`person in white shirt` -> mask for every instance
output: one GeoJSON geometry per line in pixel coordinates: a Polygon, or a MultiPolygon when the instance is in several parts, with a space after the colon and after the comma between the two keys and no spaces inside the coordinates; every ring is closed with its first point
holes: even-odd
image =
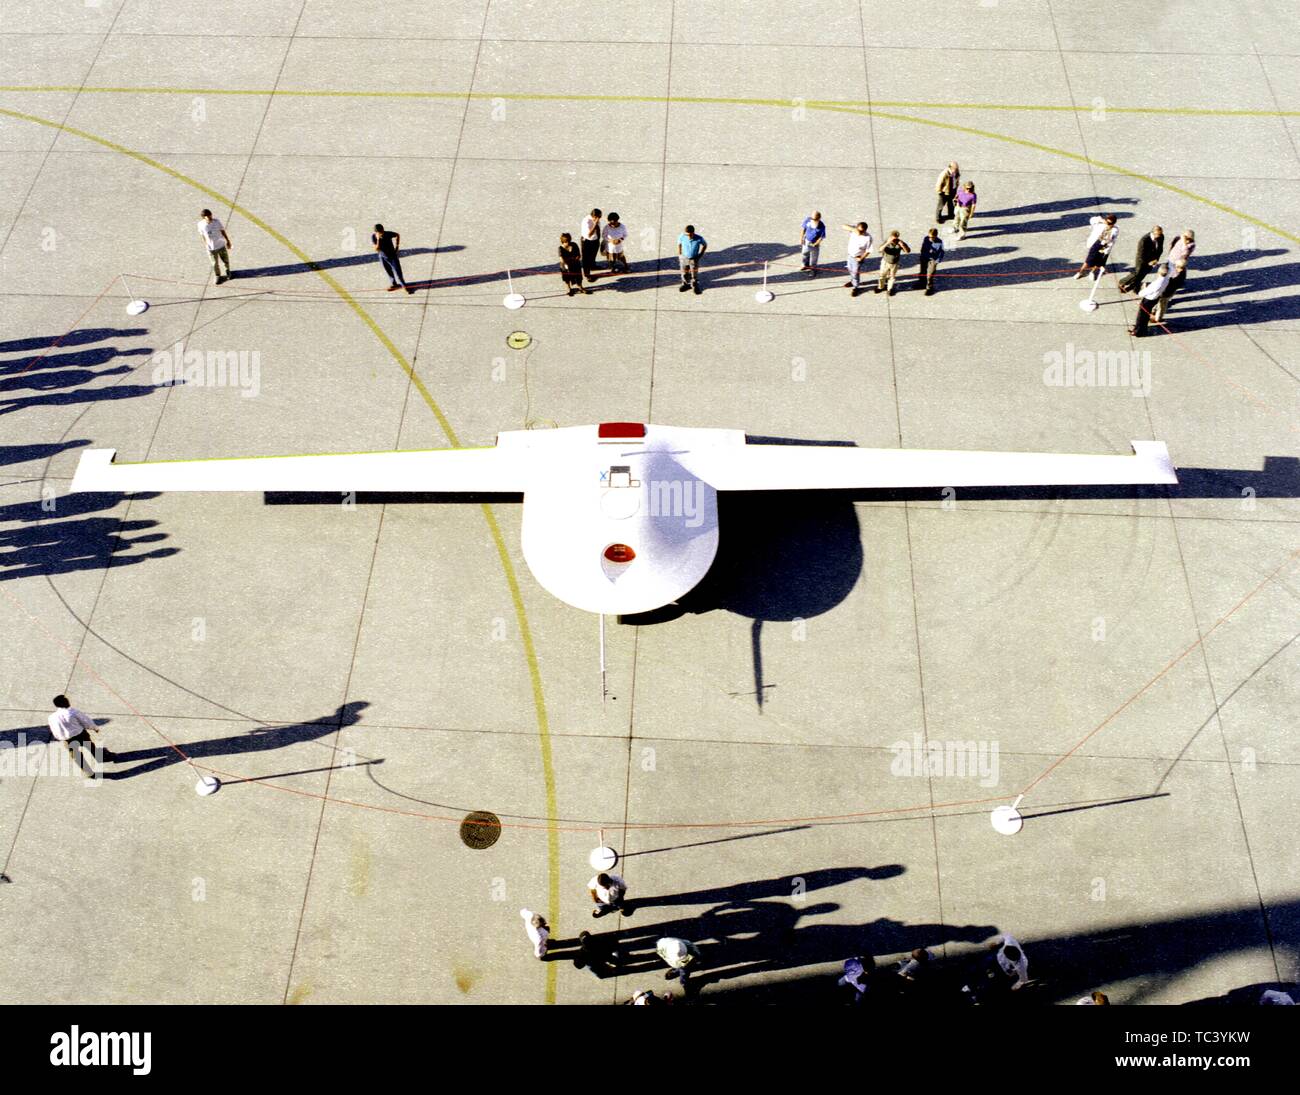
{"type": "Polygon", "coordinates": [[[873,239],[868,230],[868,225],[866,221],[851,225],[842,225],[844,229],[850,233],[847,246],[846,264],[850,277],[844,286],[851,290],[851,296],[856,296],[860,288],[860,275],[863,264],[872,251],[873,239]]]}
{"type": "Polygon", "coordinates": [[[579,233],[579,240],[583,271],[588,281],[595,281],[595,263],[601,247],[602,233],[601,221],[603,212],[598,208],[594,208],[588,216],[583,219],[579,233]]]}
{"type": "Polygon", "coordinates": [[[1093,991],[1090,995],[1079,998],[1076,1002],[1076,1005],[1093,1005],[1102,1006],[1109,1005],[1110,1001],[1106,994],[1100,991],[1093,991]]]}
{"type": "Polygon", "coordinates": [[[211,261],[217,285],[221,284],[232,276],[230,267],[229,252],[233,245],[221,221],[214,217],[210,209],[203,209],[197,227],[199,235],[204,239],[211,261]],[[224,263],[225,271],[224,277],[220,269],[224,263]]]}
{"type": "Polygon", "coordinates": [[[1004,934],[1000,944],[995,945],[995,962],[1009,983],[1009,987],[1013,990],[1020,988],[1029,981],[1027,958],[1017,940],[1008,934],[1004,934]]]}
{"type": "Polygon", "coordinates": [[[693,943],[681,938],[671,937],[661,937],[656,944],[656,953],[670,968],[664,978],[668,980],[677,979],[685,990],[687,983],[689,970],[701,956],[699,948],[693,943]]]}
{"type": "Polygon", "coordinates": [[[1160,298],[1170,283],[1170,270],[1167,263],[1161,263],[1154,274],[1149,275],[1138,294],[1137,306],[1138,310],[1134,325],[1128,332],[1135,337],[1144,337],[1148,332],[1148,327],[1152,313],[1156,308],[1160,298]]]}
{"type": "Polygon", "coordinates": [[[602,872],[593,877],[588,884],[588,889],[595,906],[592,912],[593,917],[598,918],[622,906],[627,890],[626,882],[619,876],[602,872]]]}
{"type": "Polygon", "coordinates": [[[602,236],[602,248],[608,260],[610,273],[627,272],[628,264],[624,249],[624,242],[628,234],[626,226],[622,224],[618,213],[610,212],[602,236]]]}
{"type": "Polygon", "coordinates": [[[1108,261],[1108,256],[1118,236],[1117,218],[1113,213],[1105,216],[1092,216],[1089,222],[1091,229],[1087,244],[1086,258],[1074,276],[1076,280],[1081,278],[1094,269],[1103,269],[1108,261]]]}
{"type": "Polygon", "coordinates": [[[535,957],[542,960],[547,952],[550,929],[549,925],[543,917],[529,909],[525,908],[520,910],[520,916],[524,921],[526,933],[534,948],[535,957]]]}
{"type": "MultiPolygon", "coordinates": [[[[53,738],[63,744],[73,762],[87,775],[93,775],[95,771],[93,765],[88,768],[85,759],[88,755],[93,762],[95,744],[90,734],[98,732],[98,727],[94,720],[71,704],[66,695],[58,695],[52,700],[55,710],[47,720],[53,738]]],[[[101,748],[101,758],[106,761],[113,759],[113,753],[101,748]]]]}

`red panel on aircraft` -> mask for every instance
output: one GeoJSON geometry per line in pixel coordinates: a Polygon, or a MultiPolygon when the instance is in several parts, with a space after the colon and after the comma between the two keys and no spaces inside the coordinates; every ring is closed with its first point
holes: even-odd
{"type": "Polygon", "coordinates": [[[602,439],[619,438],[644,438],[646,434],[645,424],[625,422],[611,422],[598,425],[598,438],[602,439]]]}

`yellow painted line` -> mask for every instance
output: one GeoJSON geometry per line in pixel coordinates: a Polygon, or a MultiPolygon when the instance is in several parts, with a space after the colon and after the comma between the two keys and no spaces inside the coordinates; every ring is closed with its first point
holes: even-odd
{"type": "MultiPolygon", "coordinates": [[[[287,238],[257,216],[214,189],[143,154],[109,140],[52,120],[0,107],[0,114],[68,133],[127,156],[219,201],[265,232],[305,263],[345,301],[370,329],[410,379],[435,417],[453,447],[459,447],[459,441],[448,419],[403,354],[358,301],[337,281],[287,238]]],[[[548,921],[554,926],[559,921],[559,834],[554,822],[558,813],[551,740],[538,661],[518,580],[503,537],[490,505],[481,506],[505,574],[521,635],[531,683],[538,727],[546,799],[549,887],[548,921]]],[[[557,963],[546,963],[546,1003],[554,1003],[556,998],[557,963]]]]}
{"type": "Polygon", "coordinates": [[[1281,237],[1300,244],[1300,237],[1281,228],[1208,197],[1139,172],[1077,153],[1032,141],[972,127],[963,126],[910,115],[846,107],[832,107],[824,105],[817,109],[879,117],[961,132],[997,141],[1021,146],[1074,160],[1102,170],[1138,180],[1209,206],[1229,215],[1259,226],[1281,237]]]}
{"type": "MultiPolygon", "coordinates": [[[[484,92],[246,89],[155,87],[77,87],[69,85],[37,85],[29,86],[0,86],[0,92],[96,92],[103,93],[316,97],[403,99],[494,100],[546,102],[588,102],[759,106],[789,109],[800,105],[817,111],[860,114],[970,134],[1078,161],[1098,169],[1132,178],[1187,198],[1264,229],[1284,239],[1300,243],[1300,236],[1198,193],[1116,165],[1042,143],[934,119],[894,113],[879,108],[886,106],[939,109],[1089,111],[1089,107],[999,104],[959,104],[918,102],[884,102],[747,98],[538,93],[500,93],[484,92]]],[[[1106,107],[1108,112],[1197,116],[1287,117],[1300,116],[1300,111],[1231,111],[1185,108],[1106,107]]],[[[352,302],[382,340],[387,341],[369,318],[352,302]]],[[[322,273],[325,280],[351,302],[333,280],[322,273]]]]}
{"type": "MultiPolygon", "coordinates": [[[[992,111],[1092,113],[1092,105],[949,102],[912,100],[818,100],[720,97],[716,96],[676,96],[666,99],[662,96],[595,94],[417,91],[350,89],[253,89],[120,86],[34,85],[0,85],[0,92],[25,93],[71,92],[78,93],[299,97],[335,97],[401,99],[612,102],[662,104],[666,102],[690,104],[832,107],[852,107],[992,111]]],[[[1300,117],[1300,111],[1182,107],[1106,106],[1105,113],[1204,117],[1300,117]]]]}

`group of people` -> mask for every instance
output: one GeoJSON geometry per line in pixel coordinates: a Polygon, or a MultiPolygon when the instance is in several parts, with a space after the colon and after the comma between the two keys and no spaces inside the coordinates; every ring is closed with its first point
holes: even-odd
{"type": "MultiPolygon", "coordinates": [[[[1195,233],[1189,229],[1177,238],[1163,262],[1164,232],[1158,225],[1138,242],[1132,271],[1120,282],[1120,291],[1138,295],[1138,313],[1130,333],[1137,337],[1146,336],[1151,321],[1161,323],[1173,297],[1185,285],[1188,260],[1195,249],[1195,233]]],[[[597,280],[597,264],[603,256],[608,276],[628,272],[627,246],[628,230],[617,211],[606,215],[594,207],[581,223],[576,234],[561,233],[558,250],[560,273],[569,296],[591,294],[588,284],[597,280]]],[[[917,284],[928,296],[935,292],[935,275],[946,254],[940,226],[951,219],[955,236],[964,239],[978,202],[974,182],[963,181],[958,163],[950,161],[935,181],[937,227],[930,227],[920,246],[917,284]]],[[[841,226],[848,232],[846,263],[848,278],[844,285],[854,297],[862,290],[862,275],[873,253],[881,259],[874,292],[894,295],[902,256],[913,252],[898,230],[891,231],[877,249],[866,220],[841,226]]],[[[1115,213],[1091,217],[1085,257],[1074,278],[1099,275],[1109,265],[1119,233],[1115,213]]],[[[681,292],[701,293],[700,263],[708,248],[707,240],[689,223],[676,241],[681,292]]],[[[415,292],[404,280],[400,259],[401,235],[376,222],[370,242],[389,281],[388,291],[415,292]]],[[[204,208],[197,228],[205,243],[218,285],[232,277],[229,255],[232,244],[224,225],[204,208]]],[[[819,211],[814,210],[799,226],[801,272],[812,279],[819,274],[820,249],[828,231],[819,211]]]]}
{"type": "MultiPolygon", "coordinates": [[[[848,1004],[881,1004],[900,999],[922,1002],[940,1002],[933,953],[919,947],[895,965],[879,966],[872,957],[857,956],[846,960],[837,984],[848,1004]]],[[[988,953],[970,969],[970,975],[960,987],[960,998],[970,1005],[1000,1004],[1016,998],[1012,994],[1040,983],[1030,978],[1028,959],[1023,946],[1011,934],[1004,934],[991,944],[988,953]]],[[[1074,1002],[1083,1005],[1109,1005],[1109,998],[1102,991],[1094,991],[1074,1002]]]]}
{"type": "MultiPolygon", "coordinates": [[[[1186,281],[1188,262],[1196,247],[1194,230],[1187,229],[1175,240],[1163,262],[1159,260],[1164,250],[1164,230],[1158,225],[1138,240],[1132,271],[1119,282],[1120,292],[1137,294],[1138,307],[1134,325],[1128,331],[1135,337],[1147,336],[1150,322],[1162,323],[1172,298],[1182,289],[1186,281]]],[[[1099,278],[1109,263],[1118,236],[1117,217],[1113,214],[1091,217],[1086,256],[1074,278],[1082,278],[1089,274],[1099,278]]]]}
{"type": "MultiPolygon", "coordinates": [[[[603,976],[622,965],[622,957],[616,939],[583,931],[577,935],[577,954],[574,959],[576,967],[589,969],[598,976],[603,976]]],[[[656,941],[655,952],[668,968],[664,979],[678,981],[685,993],[689,991],[689,976],[701,960],[701,951],[695,943],[678,937],[664,936],[656,941]]],[[[623,878],[610,872],[599,872],[589,880],[587,889],[593,903],[592,918],[599,918],[616,911],[630,916],[633,910],[627,901],[628,886],[623,878]]],[[[551,945],[551,928],[545,917],[525,907],[519,911],[536,959],[545,960],[551,945]]],[[[671,1001],[671,995],[659,996],[650,990],[641,990],[627,1002],[641,1005],[671,1001]]]]}

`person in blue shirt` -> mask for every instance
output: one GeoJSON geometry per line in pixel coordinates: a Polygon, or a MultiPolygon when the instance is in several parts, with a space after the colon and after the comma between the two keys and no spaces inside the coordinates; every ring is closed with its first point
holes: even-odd
{"type": "Polygon", "coordinates": [[[696,294],[700,294],[702,290],[699,281],[699,260],[707,249],[707,241],[695,232],[694,226],[688,224],[679,239],[677,250],[682,279],[679,291],[684,292],[693,288],[696,294]]]}
{"type": "Polygon", "coordinates": [[[817,273],[820,245],[826,234],[826,229],[819,212],[815,211],[801,224],[801,247],[802,269],[810,277],[815,277],[817,273]]]}

